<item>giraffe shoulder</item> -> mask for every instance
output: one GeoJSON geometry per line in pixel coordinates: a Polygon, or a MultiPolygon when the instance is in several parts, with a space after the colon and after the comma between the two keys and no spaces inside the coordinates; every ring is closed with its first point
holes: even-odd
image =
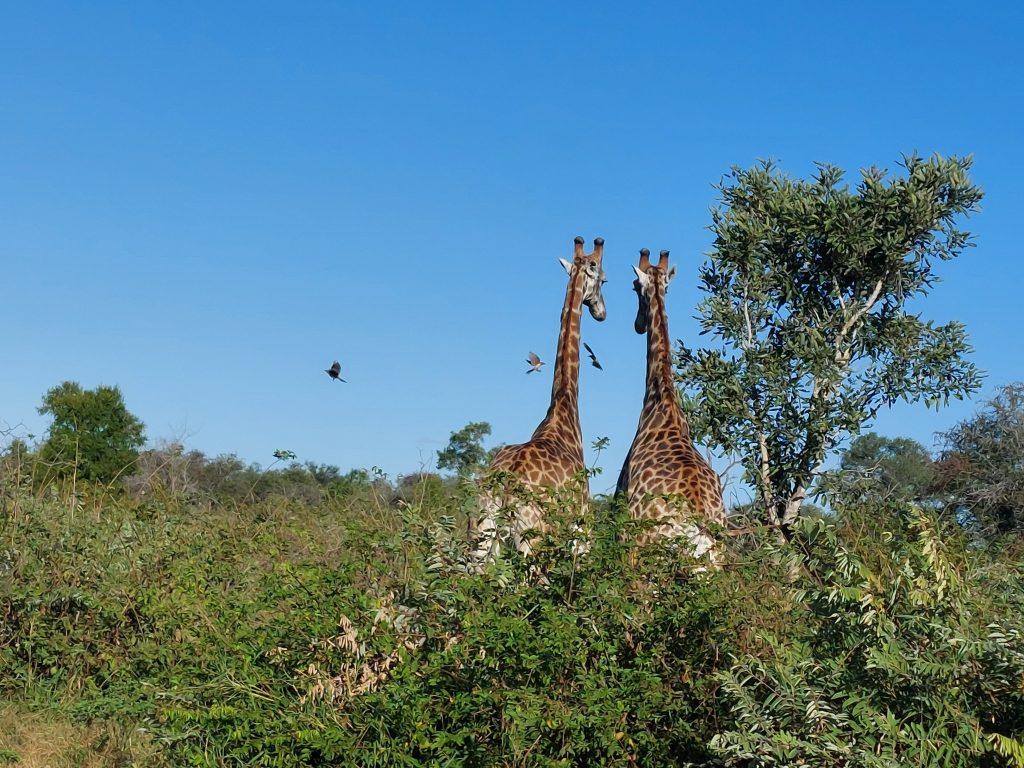
{"type": "Polygon", "coordinates": [[[492,459],[490,466],[490,471],[513,471],[516,460],[524,446],[523,444],[509,444],[501,447],[496,451],[492,459]]]}

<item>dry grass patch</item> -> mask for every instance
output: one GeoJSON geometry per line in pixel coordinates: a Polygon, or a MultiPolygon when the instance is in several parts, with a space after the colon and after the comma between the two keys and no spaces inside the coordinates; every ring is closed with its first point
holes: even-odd
{"type": "Polygon", "coordinates": [[[151,748],[141,734],[130,732],[112,723],[97,723],[80,726],[51,712],[38,712],[12,704],[0,704],[0,766],[11,765],[20,768],[127,768],[131,766],[159,766],[151,748]]]}

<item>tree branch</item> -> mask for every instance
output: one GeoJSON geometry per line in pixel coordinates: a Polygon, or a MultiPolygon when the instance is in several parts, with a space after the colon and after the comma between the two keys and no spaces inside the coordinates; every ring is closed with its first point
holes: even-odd
{"type": "Polygon", "coordinates": [[[752,325],[749,313],[749,303],[746,286],[745,285],[743,293],[743,302],[742,306],[746,325],[747,335],[746,343],[742,345],[744,351],[751,348],[753,345],[753,336],[752,325]]]}
{"type": "Polygon", "coordinates": [[[762,432],[758,431],[757,435],[760,457],[760,470],[762,491],[762,495],[769,518],[769,524],[778,525],[778,519],[775,507],[774,490],[771,484],[770,457],[765,436],[762,432]]]}
{"type": "Polygon", "coordinates": [[[879,279],[864,305],[854,312],[844,323],[840,330],[839,337],[840,339],[844,338],[852,326],[865,314],[872,309],[878,299],[884,284],[884,275],[883,278],[879,279]]]}

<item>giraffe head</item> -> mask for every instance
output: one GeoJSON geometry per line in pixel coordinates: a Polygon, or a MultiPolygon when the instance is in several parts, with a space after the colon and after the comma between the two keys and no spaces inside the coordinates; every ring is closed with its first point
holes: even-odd
{"type": "Polygon", "coordinates": [[[604,321],[606,313],[602,290],[602,286],[607,280],[602,266],[604,238],[595,238],[594,243],[594,251],[588,255],[584,251],[584,239],[578,235],[574,240],[575,248],[574,257],[572,262],[560,259],[561,263],[571,278],[579,277],[582,281],[582,303],[587,306],[593,318],[598,321],[604,321]]]}
{"type": "Polygon", "coordinates": [[[638,312],[635,322],[635,329],[638,334],[643,334],[647,332],[649,324],[651,302],[655,295],[664,296],[667,291],[668,285],[675,275],[676,266],[668,267],[668,250],[661,250],[658,265],[652,265],[649,260],[650,254],[649,250],[645,248],[640,250],[640,259],[639,266],[633,267],[637,277],[634,281],[634,289],[638,296],[639,305],[638,312]]]}

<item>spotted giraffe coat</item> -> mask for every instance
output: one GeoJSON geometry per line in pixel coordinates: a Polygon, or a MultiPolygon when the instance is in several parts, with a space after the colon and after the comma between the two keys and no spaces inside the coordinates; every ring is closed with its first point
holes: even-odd
{"type": "Polygon", "coordinates": [[[635,328],[647,336],[647,372],[644,399],[636,434],[618,478],[617,494],[626,498],[632,519],[652,521],[653,525],[639,537],[639,544],[661,537],[689,539],[694,552],[698,557],[711,550],[714,543],[706,528],[708,522],[724,526],[726,521],[719,477],[692,443],[688,422],[679,402],[672,375],[672,359],[665,304],[667,285],[674,271],[668,272],[668,252],[663,250],[658,266],[651,266],[646,248],[642,253],[635,284],[640,305],[635,328]]]}

